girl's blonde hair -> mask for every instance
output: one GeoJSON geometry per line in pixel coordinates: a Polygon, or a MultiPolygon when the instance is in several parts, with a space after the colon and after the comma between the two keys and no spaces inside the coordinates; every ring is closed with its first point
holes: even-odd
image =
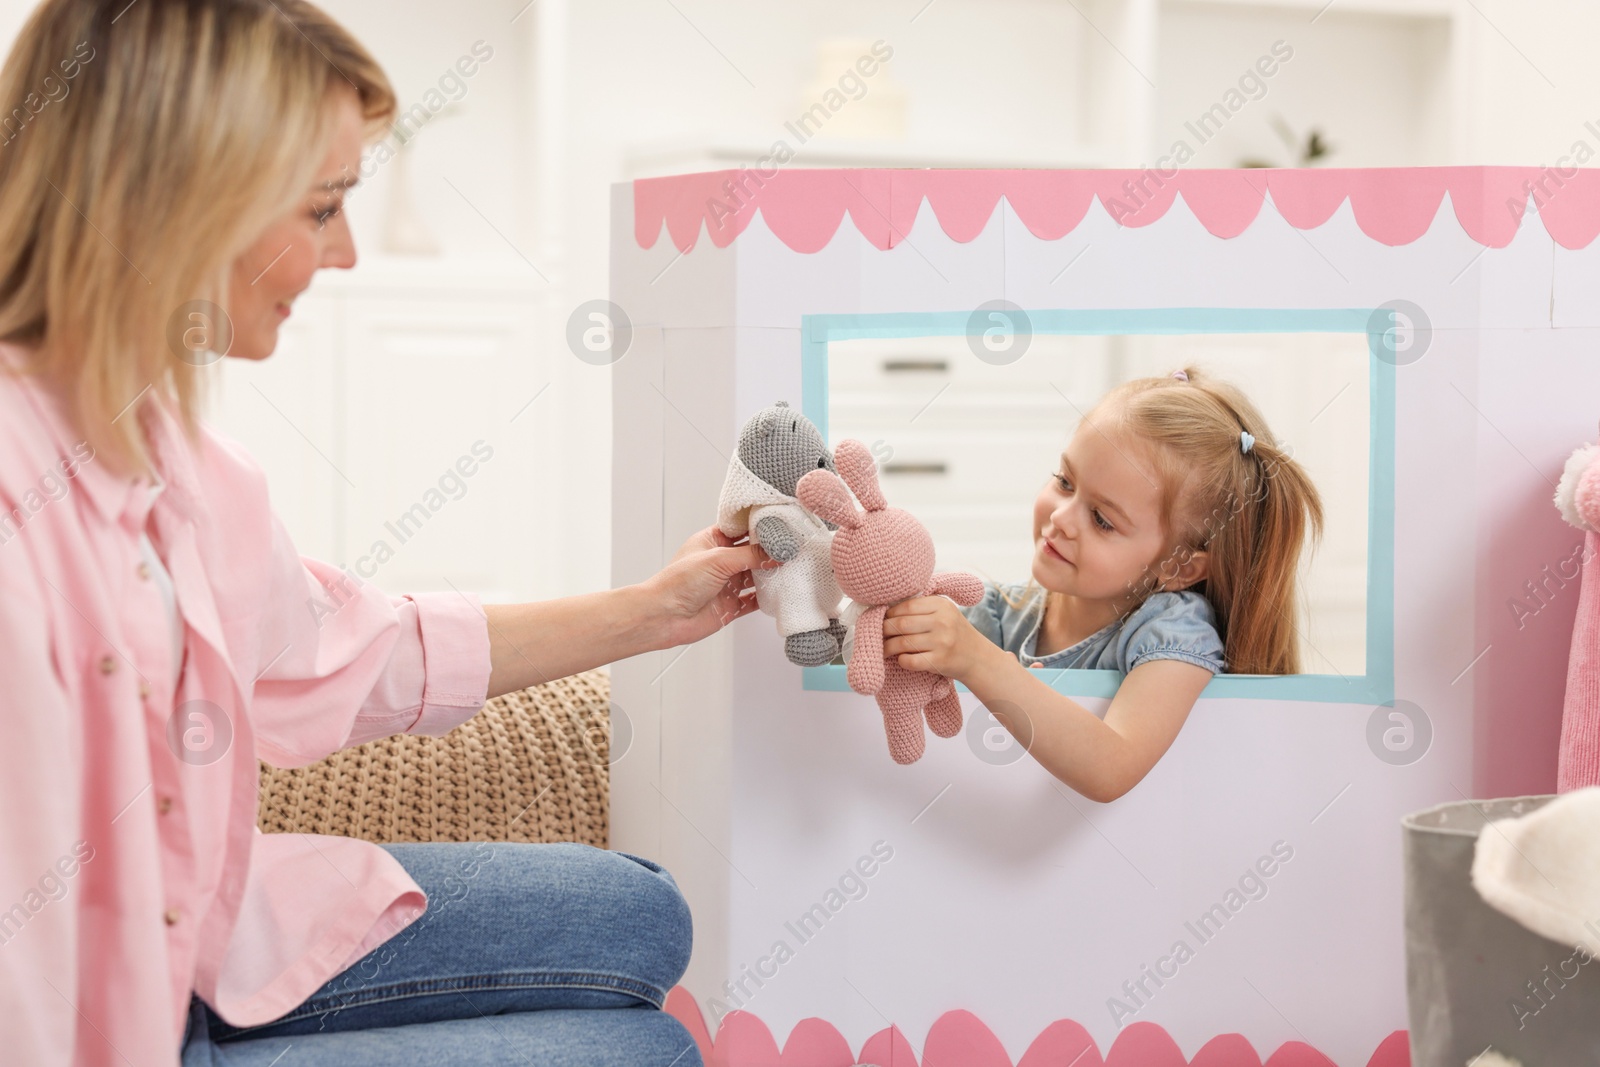
{"type": "Polygon", "coordinates": [[[1320,495],[1302,466],[1281,448],[1261,414],[1240,389],[1193,366],[1183,367],[1187,380],[1175,376],[1140,378],[1124,382],[1105,395],[1086,418],[1103,431],[1115,426],[1148,446],[1143,451],[1157,471],[1160,488],[1159,518],[1166,542],[1177,546],[1176,556],[1158,560],[1132,592],[1142,600],[1196,550],[1209,552],[1208,577],[1190,587],[1202,593],[1212,605],[1229,673],[1294,674],[1301,670],[1298,640],[1298,567],[1309,524],[1316,540],[1322,538],[1323,512],[1320,495]],[[1241,449],[1241,429],[1255,438],[1248,453],[1241,449]]]}
{"type": "Polygon", "coordinates": [[[44,0],[28,19],[0,72],[0,260],[0,339],[31,349],[21,370],[47,380],[98,457],[123,474],[149,474],[153,466],[139,418],[121,417],[146,392],[173,405],[192,440],[197,434],[203,369],[185,358],[193,308],[226,308],[231,265],[265,229],[304,200],[334,134],[336,89],[356,92],[369,143],[387,127],[397,109],[393,89],[376,61],[339,23],[305,0],[44,0]]]}

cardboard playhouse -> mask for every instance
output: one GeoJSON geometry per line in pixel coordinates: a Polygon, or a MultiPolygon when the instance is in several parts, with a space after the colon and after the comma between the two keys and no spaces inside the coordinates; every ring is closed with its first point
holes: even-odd
{"type": "MultiPolygon", "coordinates": [[[[694,958],[669,1003],[714,1065],[1133,1066],[1253,1064],[1394,1067],[1409,1062],[1400,819],[1444,801],[1552,792],[1581,539],[1550,504],[1563,461],[1600,419],[1600,172],[1490,167],[1384,169],[1131,171],[745,170],[644,179],[613,187],[609,354],[614,380],[613,582],[626,585],[652,576],[690,535],[710,525],[741,424],[779,399],[811,417],[831,443],[859,432],[884,460],[884,494],[933,530],[943,570],[1024,561],[996,580],[1026,582],[1031,500],[1044,479],[1034,427],[1048,424],[1056,454],[1097,395],[1120,377],[1228,355],[1225,376],[1290,413],[1289,439],[1317,440],[1342,542],[1318,588],[1330,651],[1293,676],[1216,676],[1166,755],[1134,790],[1106,805],[1076,795],[1018,750],[962,686],[967,728],[904,767],[889,759],[875,701],[848,689],[842,664],[804,668],[788,663],[771,617],[752,614],[704,641],[613,665],[612,847],[664,863],[694,910],[694,958]]],[[[1119,680],[1113,671],[1057,671],[1051,685],[1101,715],[1119,680]]]]}

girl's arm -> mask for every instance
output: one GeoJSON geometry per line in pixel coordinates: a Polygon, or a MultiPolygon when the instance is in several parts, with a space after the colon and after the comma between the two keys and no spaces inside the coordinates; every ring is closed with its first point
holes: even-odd
{"type": "Polygon", "coordinates": [[[1089,799],[1108,804],[1135,787],[1168,749],[1213,673],[1196,665],[1168,658],[1142,663],[1127,674],[1115,694],[1103,720],[1067,696],[1056,691],[1012,655],[978,635],[985,649],[973,657],[973,666],[958,678],[1051,774],[1089,799]]]}
{"type": "Polygon", "coordinates": [[[1135,787],[1168,749],[1212,674],[1207,669],[1174,659],[1160,659],[1137,665],[1122,681],[1103,720],[1036,676],[1042,672],[1023,667],[1015,656],[987,639],[947,597],[924,595],[889,607],[883,626],[885,656],[893,656],[904,669],[930,671],[963,683],[1051,774],[1086,797],[1106,804],[1135,787]]]}

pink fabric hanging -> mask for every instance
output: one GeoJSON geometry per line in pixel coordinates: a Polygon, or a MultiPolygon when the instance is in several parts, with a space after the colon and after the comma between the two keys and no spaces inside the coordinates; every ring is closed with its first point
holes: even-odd
{"type": "Polygon", "coordinates": [[[1567,460],[1553,499],[1565,522],[1585,532],[1580,592],[1571,641],[1558,759],[1557,794],[1600,784],[1600,531],[1600,445],[1585,444],[1574,451],[1567,460]]]}
{"type": "Polygon", "coordinates": [[[1600,784],[1600,534],[1587,530],[1580,596],[1574,623],[1564,702],[1558,765],[1557,794],[1600,784]]]}

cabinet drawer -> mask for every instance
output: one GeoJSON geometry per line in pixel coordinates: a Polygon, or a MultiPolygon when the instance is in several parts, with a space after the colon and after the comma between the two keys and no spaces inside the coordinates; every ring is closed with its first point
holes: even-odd
{"type": "Polygon", "coordinates": [[[834,342],[829,345],[828,382],[830,391],[880,391],[928,397],[946,383],[963,390],[1028,393],[1056,385],[1078,401],[1079,396],[1092,403],[1109,385],[1108,337],[1045,335],[1032,338],[1022,356],[1013,362],[997,365],[976,356],[964,336],[915,338],[868,338],[834,342]]]}
{"type": "Polygon", "coordinates": [[[879,462],[881,486],[889,502],[916,512],[920,507],[943,503],[970,507],[993,504],[1012,507],[1024,516],[1057,463],[1066,435],[1056,426],[994,430],[899,428],[842,423],[829,426],[833,443],[852,437],[868,445],[879,462]]]}
{"type": "MultiPolygon", "coordinates": [[[[880,427],[874,436],[885,436],[894,427],[954,430],[966,429],[987,431],[1023,425],[1057,435],[1063,447],[1081,417],[1068,400],[1047,385],[1043,390],[1011,393],[987,392],[979,394],[953,389],[927,389],[925,395],[887,390],[834,390],[828,405],[830,433],[835,426],[880,427]]],[[[1080,403],[1079,398],[1067,393],[1073,403],[1080,403]]]]}

